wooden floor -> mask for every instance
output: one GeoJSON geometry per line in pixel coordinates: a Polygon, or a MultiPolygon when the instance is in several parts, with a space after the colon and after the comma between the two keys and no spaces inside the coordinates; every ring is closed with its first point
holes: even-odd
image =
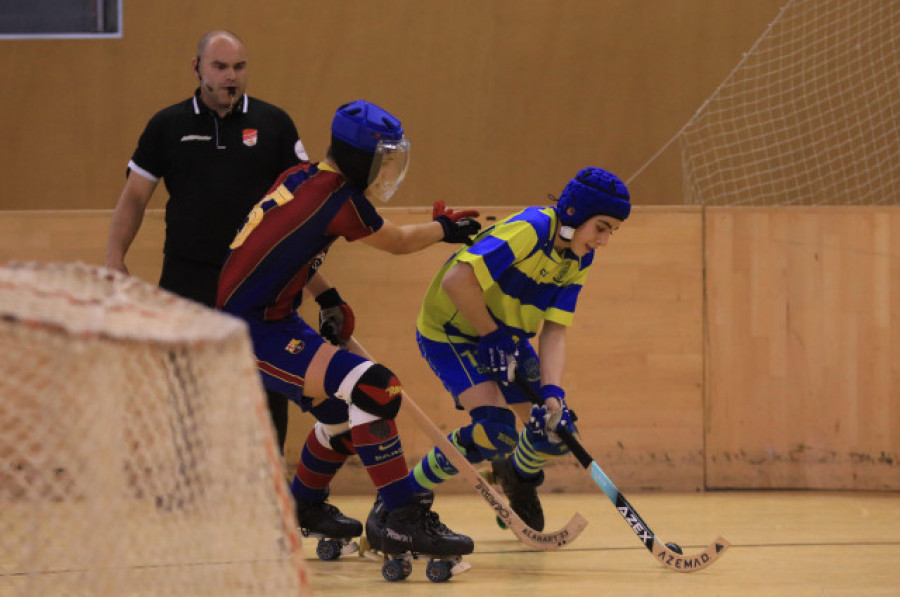
{"type": "MultiPolygon", "coordinates": [[[[477,496],[438,494],[435,508],[451,529],[468,534],[475,540],[475,552],[466,558],[472,568],[443,584],[430,583],[424,576],[425,563],[417,560],[409,579],[389,584],[383,581],[379,564],[354,554],[329,563],[316,559],[314,540],[305,540],[303,548],[315,597],[341,597],[368,595],[507,597],[656,596],[794,597],[811,595],[843,597],[900,595],[900,493],[734,492],[695,494],[631,494],[627,498],[661,540],[678,542],[687,554],[702,549],[721,534],[733,544],[718,561],[704,571],[678,574],[662,567],[643,546],[601,491],[589,494],[542,495],[548,529],[561,527],[577,509],[590,523],[573,545],[556,552],[529,551],[509,532],[496,527],[490,508],[477,496]]],[[[372,498],[332,496],[332,501],[347,514],[365,520],[372,498]]]]}

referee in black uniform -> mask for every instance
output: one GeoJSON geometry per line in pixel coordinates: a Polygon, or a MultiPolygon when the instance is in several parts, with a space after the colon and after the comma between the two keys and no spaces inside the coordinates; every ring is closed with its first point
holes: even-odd
{"type": "MultiPolygon", "coordinates": [[[[228,31],[213,31],[202,37],[192,66],[200,84],[193,97],[159,111],[150,119],[129,162],[126,183],[112,216],[106,254],[106,267],[126,273],[125,256],[140,227],[147,205],[161,178],[169,195],[165,208],[166,230],[160,287],[214,308],[219,274],[230,244],[249,212],[284,170],[308,158],[290,116],[278,107],[246,95],[247,55],[243,42],[228,31]]],[[[287,431],[287,399],[271,392],[268,397],[279,445],[283,449],[287,431]]]]}

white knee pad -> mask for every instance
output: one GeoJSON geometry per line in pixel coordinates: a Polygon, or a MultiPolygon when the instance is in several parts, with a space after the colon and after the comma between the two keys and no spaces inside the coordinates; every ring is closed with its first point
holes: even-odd
{"type": "Polygon", "coordinates": [[[349,427],[351,428],[368,423],[379,420],[382,418],[367,412],[352,404],[349,407],[349,427]]]}
{"type": "Polygon", "coordinates": [[[349,404],[351,403],[353,390],[355,388],[363,374],[375,364],[370,361],[364,361],[352,369],[344,378],[341,382],[335,395],[349,404]]]}
{"type": "Polygon", "coordinates": [[[318,441],[324,446],[330,446],[332,438],[344,433],[350,429],[350,421],[336,424],[327,424],[320,422],[316,422],[314,429],[315,435],[318,441]]]}

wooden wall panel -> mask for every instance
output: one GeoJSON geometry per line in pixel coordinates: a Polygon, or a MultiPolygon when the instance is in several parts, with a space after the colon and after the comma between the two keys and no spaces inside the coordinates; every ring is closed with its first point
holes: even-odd
{"type": "MultiPolygon", "coordinates": [[[[703,488],[702,313],[701,222],[698,208],[659,208],[639,208],[605,248],[597,253],[594,267],[580,298],[575,323],[569,334],[565,383],[570,403],[580,416],[579,426],[585,447],[623,488],[693,490],[703,488]]],[[[322,270],[339,288],[358,315],[357,336],[372,354],[381,359],[398,374],[410,394],[446,432],[469,422],[466,414],[453,408],[452,401],[418,354],[414,339],[415,318],[431,278],[450,253],[448,245],[438,245],[416,255],[396,257],[382,255],[361,243],[336,243],[322,270]]],[[[590,490],[594,483],[572,458],[555,463],[546,483],[549,490],[590,490]]],[[[431,444],[400,414],[401,429],[410,433],[404,439],[408,454],[423,455],[431,444]]],[[[399,224],[428,217],[425,211],[388,215],[399,224]]],[[[483,214],[504,216],[509,209],[483,210],[483,214]]],[[[286,458],[293,462],[298,456],[290,452],[286,458]]]]}
{"type": "Polygon", "coordinates": [[[707,484],[714,488],[900,489],[900,258],[900,208],[854,208],[708,209],[706,246],[709,341],[707,356],[709,421],[707,441],[707,484]]]}
{"type": "MultiPolygon", "coordinates": [[[[601,164],[626,179],[675,134],[718,86],[777,14],[785,0],[667,0],[663,2],[616,0],[456,0],[452,1],[380,0],[375,11],[356,2],[179,0],[125,1],[123,39],[0,40],[0,181],[0,209],[112,209],[122,188],[126,166],[143,127],[154,112],[190,96],[197,83],[190,65],[200,36],[212,28],[231,28],[245,39],[249,53],[249,93],[282,106],[292,115],[313,159],[323,157],[331,118],[338,104],[362,97],[383,104],[401,117],[413,145],[413,162],[400,205],[430,205],[436,189],[450,204],[515,205],[542,200],[546,193],[556,193],[579,167],[601,164]]],[[[640,176],[631,189],[638,205],[681,204],[679,159],[674,147],[640,176]]],[[[166,194],[160,188],[153,205],[162,207],[166,194]]]]}
{"type": "MultiPolygon", "coordinates": [[[[696,208],[638,207],[627,224],[598,255],[570,334],[566,387],[581,418],[579,425],[585,445],[623,489],[805,488],[898,490],[900,444],[899,261],[900,210],[893,208],[696,208]]],[[[322,270],[339,285],[359,316],[358,336],[370,351],[397,371],[410,393],[446,431],[466,422],[417,354],[413,338],[414,319],[425,287],[452,248],[442,244],[416,255],[388,257],[360,243],[339,242],[322,270]]],[[[0,260],[76,260],[102,264],[109,211],[79,212],[0,212],[0,260]]],[[[153,283],[158,279],[164,228],[161,211],[150,211],[127,262],[134,274],[153,283]]],[[[567,458],[548,474],[548,490],[590,490],[591,480],[567,458]]],[[[312,420],[293,408],[287,461],[294,464],[312,420]]],[[[400,414],[411,463],[429,447],[424,435],[400,414]]],[[[344,492],[368,486],[364,474],[352,458],[335,487],[344,492]]],[[[425,209],[387,209],[384,213],[398,224],[430,217],[425,209]]],[[[486,209],[485,214],[506,215],[508,208],[486,209]]],[[[447,489],[464,492],[466,486],[453,481],[447,489]]]]}
{"type": "MultiPolygon", "coordinates": [[[[98,265],[104,264],[111,212],[107,210],[69,210],[61,211],[49,210],[45,211],[0,211],[0,264],[11,260],[26,261],[53,261],[80,262],[98,265]]],[[[159,278],[162,261],[162,243],[165,232],[164,213],[160,210],[147,210],[143,223],[128,254],[127,265],[132,275],[155,284],[159,278]]]]}
{"type": "MultiPolygon", "coordinates": [[[[692,490],[703,487],[701,218],[698,208],[637,208],[629,221],[596,256],[594,269],[583,292],[569,342],[565,385],[578,414],[584,444],[622,488],[692,490]]],[[[336,242],[322,270],[340,289],[357,314],[357,336],[372,354],[394,369],[413,398],[425,408],[437,424],[448,432],[469,420],[463,412],[454,410],[452,401],[417,353],[414,337],[415,317],[430,279],[453,249],[443,243],[415,255],[393,256],[382,254],[362,243],[336,242]]],[[[0,260],[76,260],[101,264],[110,212],[0,212],[0,260]]],[[[155,210],[149,214],[127,261],[133,274],[154,283],[158,278],[163,229],[162,214],[155,210]]],[[[547,490],[591,490],[594,482],[568,457],[548,473],[547,490]]],[[[313,421],[292,406],[287,463],[295,467],[301,445],[313,421]]],[[[431,447],[426,436],[401,413],[399,423],[411,464],[431,447]]],[[[356,459],[351,459],[335,484],[335,491],[368,491],[369,484],[356,459]]],[[[431,218],[429,209],[386,209],[385,215],[399,224],[431,218]]],[[[483,209],[483,215],[505,216],[512,208],[483,209]]],[[[462,482],[452,481],[447,491],[467,490],[462,482]]]]}

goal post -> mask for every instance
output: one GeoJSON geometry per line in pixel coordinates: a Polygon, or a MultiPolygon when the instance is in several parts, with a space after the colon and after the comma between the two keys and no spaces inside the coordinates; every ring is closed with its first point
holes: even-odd
{"type": "Polygon", "coordinates": [[[294,513],[245,326],[241,321],[158,289],[145,282],[99,267],[80,264],[24,264],[0,266],[0,519],[0,596],[124,595],[292,595],[304,597],[310,594],[294,513]]]}

